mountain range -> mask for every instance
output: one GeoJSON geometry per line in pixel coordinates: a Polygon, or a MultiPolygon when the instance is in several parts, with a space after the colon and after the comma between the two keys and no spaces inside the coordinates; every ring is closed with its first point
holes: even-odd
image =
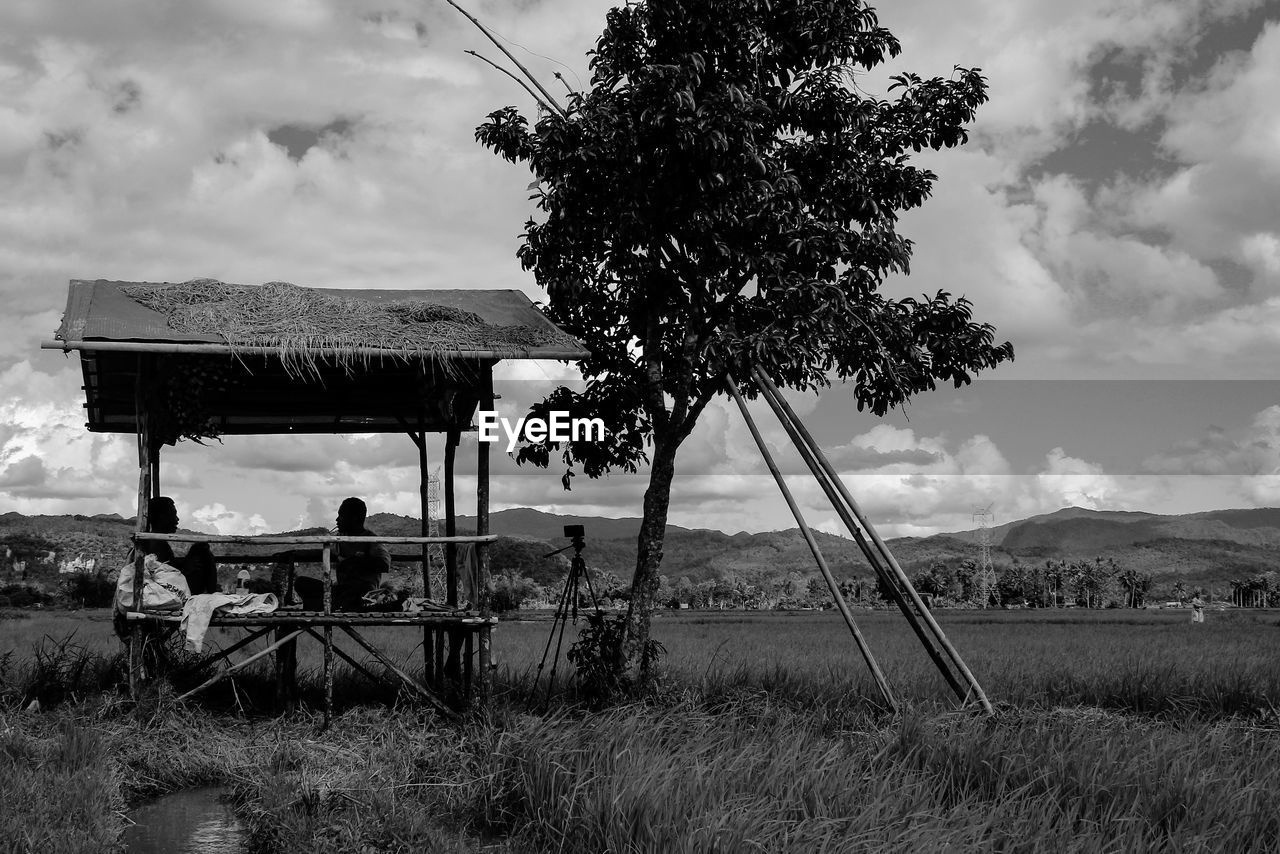
{"type": "MultiPolygon", "coordinates": [[[[1223,510],[1181,515],[1071,508],[987,528],[888,541],[890,548],[909,575],[937,563],[980,559],[982,536],[988,538],[994,563],[1090,560],[1099,557],[1154,574],[1157,592],[1176,582],[1224,588],[1229,580],[1280,568],[1280,508],[1223,510]]],[[[503,537],[493,554],[494,570],[508,569],[536,576],[561,571],[566,561],[542,556],[570,544],[562,532],[565,525],[583,525],[586,533],[585,557],[589,566],[628,580],[633,569],[640,519],[570,516],[522,508],[493,512],[489,528],[503,537]]],[[[749,583],[767,583],[795,572],[808,577],[818,572],[798,529],[738,534],[668,525],[662,572],[674,582],[683,576],[694,582],[735,574],[749,583]]],[[[0,515],[0,539],[15,534],[35,534],[55,544],[62,558],[103,555],[110,565],[123,560],[133,522],[118,515],[79,516],[26,516],[11,512],[0,515]]],[[[835,575],[870,577],[870,570],[852,539],[814,532],[835,575]]],[[[418,518],[376,513],[367,520],[368,528],[386,536],[412,536],[421,532],[418,518]]],[[[474,531],[475,518],[460,517],[459,533],[474,531]]]]}

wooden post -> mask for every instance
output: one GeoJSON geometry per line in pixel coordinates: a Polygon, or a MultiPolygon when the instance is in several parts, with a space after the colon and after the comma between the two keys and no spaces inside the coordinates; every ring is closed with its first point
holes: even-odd
{"type": "MultiPolygon", "coordinates": [[[[477,441],[477,537],[489,534],[490,464],[490,442],[477,441]]],[[[481,616],[487,618],[490,612],[490,599],[489,556],[487,543],[478,542],[474,545],[478,575],[475,579],[475,594],[478,600],[472,607],[478,607],[481,616]]],[[[489,645],[487,635],[479,642],[479,694],[482,704],[487,704],[490,690],[489,645]]],[[[494,397],[492,377],[492,364],[483,367],[480,405],[492,409],[494,405],[494,397]]],[[[467,659],[466,657],[468,692],[470,689],[472,660],[471,633],[467,634],[467,659]]]]}
{"type": "MultiPolygon", "coordinates": [[[[409,435],[417,447],[420,473],[420,532],[423,537],[430,535],[429,513],[429,490],[428,457],[426,445],[425,414],[425,391],[420,388],[419,393],[420,406],[417,432],[410,431],[409,435]]],[[[424,543],[421,547],[421,569],[423,597],[431,598],[431,577],[430,546],[424,543]]],[[[424,680],[430,682],[430,672],[432,657],[433,631],[424,626],[422,635],[424,680]]]]}
{"type": "Polygon", "coordinates": [[[492,659],[491,638],[492,626],[487,624],[480,628],[478,635],[479,650],[478,655],[478,663],[481,671],[479,689],[479,698],[482,709],[487,710],[491,701],[492,689],[492,674],[493,666],[492,659]]]}
{"type": "Polygon", "coordinates": [[[753,367],[753,376],[771,406],[784,424],[790,423],[801,441],[809,450],[825,477],[822,481],[835,488],[847,508],[870,538],[892,572],[902,590],[907,594],[921,618],[968,684],[968,691],[960,697],[963,704],[972,696],[988,714],[994,714],[994,709],[978,681],[921,600],[918,593],[878,533],[867,519],[809,432],[764,372],[753,367]]]}
{"type": "Polygon", "coordinates": [[[805,539],[830,590],[833,600],[845,621],[882,697],[890,711],[897,712],[898,706],[886,678],[854,620],[814,536],[765,443],[732,377],[728,381],[729,391],[738,406],[770,472],[774,478],[805,539]]]}
{"type": "MultiPolygon", "coordinates": [[[[446,536],[451,537],[456,536],[455,469],[456,449],[460,440],[460,429],[451,425],[446,434],[444,496],[446,524],[446,536]]],[[[457,545],[453,543],[446,543],[446,604],[452,608],[456,608],[458,603],[458,552],[457,545]]],[[[444,663],[441,678],[447,677],[455,679],[460,677],[459,657],[461,653],[461,639],[458,632],[448,632],[449,646],[447,659],[444,663]]]]}
{"type": "MultiPolygon", "coordinates": [[[[451,426],[446,433],[444,485],[444,493],[446,537],[456,537],[456,513],[454,480],[456,449],[460,439],[460,430],[451,426]]],[[[446,558],[446,605],[457,606],[457,545],[449,542],[445,548],[446,558]]]]}
{"type": "MultiPolygon", "coordinates": [[[[327,624],[324,627],[324,671],[323,675],[324,685],[324,725],[326,729],[331,724],[333,704],[333,649],[332,626],[327,624]]],[[[332,588],[333,582],[331,560],[331,547],[329,543],[325,543],[322,549],[322,570],[324,581],[324,612],[326,616],[332,614],[332,588]]]]}
{"type": "Polygon", "coordinates": [[[442,684],[445,667],[446,635],[443,629],[435,629],[434,650],[433,681],[438,688],[442,684]]]}
{"type": "MultiPolygon", "coordinates": [[[[149,529],[149,501],[152,486],[151,469],[151,448],[149,398],[152,363],[150,356],[141,353],[137,359],[137,369],[135,385],[135,415],[139,469],[137,508],[135,532],[133,594],[132,610],[140,611],[143,605],[142,596],[144,585],[145,557],[137,539],[149,529]]],[[[140,623],[132,626],[130,631],[129,680],[130,696],[136,700],[140,694],[141,685],[145,678],[143,658],[145,625],[140,623]]]]}
{"type": "Polygon", "coordinates": [[[150,440],[149,458],[150,475],[151,479],[150,488],[150,497],[157,497],[161,495],[160,470],[160,448],[158,444],[155,440],[150,440]]]}

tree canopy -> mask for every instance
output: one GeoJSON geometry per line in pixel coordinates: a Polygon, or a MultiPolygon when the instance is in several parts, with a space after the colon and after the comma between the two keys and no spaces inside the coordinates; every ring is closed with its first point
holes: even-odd
{"type": "Polygon", "coordinates": [[[898,75],[883,99],[860,89],[861,73],[900,53],[900,45],[869,6],[849,0],[652,0],[614,9],[590,59],[590,88],[569,94],[564,109],[543,109],[532,127],[514,106],[494,111],[475,133],[482,145],[533,170],[538,215],[528,222],[518,257],[548,294],[547,315],[586,344],[592,355],[581,364],[585,389],[559,388],[533,409],[537,415],[552,409],[605,419],[609,441],[526,444],[517,459],[547,465],[556,454],[569,466],[594,477],[613,469],[633,471],[647,458],[652,466],[635,583],[655,587],[675,453],[711,399],[756,365],[784,387],[812,391],[838,379],[862,407],[879,415],[943,381],[958,385],[1014,356],[1010,343],[995,343],[993,327],[973,321],[970,302],[946,292],[896,300],[879,293],[886,276],[909,271],[912,243],[897,232],[898,214],[924,203],[937,176],[910,163],[912,153],[959,145],[987,93],[980,70],[957,66],[949,79],[898,75]]]}

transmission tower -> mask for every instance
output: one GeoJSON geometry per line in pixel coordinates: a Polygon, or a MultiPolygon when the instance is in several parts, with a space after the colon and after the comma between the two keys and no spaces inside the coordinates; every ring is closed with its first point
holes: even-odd
{"type": "Polygon", "coordinates": [[[991,532],[988,524],[994,521],[993,504],[986,507],[974,509],[972,518],[977,527],[977,535],[980,552],[978,571],[975,581],[979,597],[983,608],[987,608],[997,584],[997,578],[991,559],[991,532]]]}
{"type": "MultiPolygon", "coordinates": [[[[428,564],[428,576],[430,580],[430,592],[433,598],[443,599],[446,588],[446,572],[444,546],[439,543],[433,543],[428,546],[427,554],[428,564]]],[[[436,473],[428,477],[427,512],[427,536],[432,537],[440,537],[440,525],[441,485],[440,468],[437,468],[436,473]]]]}

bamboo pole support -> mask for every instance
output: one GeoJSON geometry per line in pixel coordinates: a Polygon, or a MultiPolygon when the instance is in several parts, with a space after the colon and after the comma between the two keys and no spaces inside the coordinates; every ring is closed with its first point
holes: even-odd
{"type": "Polygon", "coordinates": [[[444,493],[446,536],[446,604],[454,607],[457,603],[457,548],[455,542],[447,542],[457,534],[455,494],[455,480],[456,450],[460,437],[460,432],[455,428],[451,428],[446,432],[445,449],[444,493]]]}
{"type": "Polygon", "coordinates": [[[296,637],[303,633],[304,629],[297,629],[272,643],[257,653],[230,667],[226,670],[216,675],[200,685],[176,698],[179,701],[185,700],[203,691],[265,656],[296,637]]]}
{"type": "Polygon", "coordinates": [[[161,495],[160,469],[160,449],[157,443],[153,440],[149,440],[149,444],[150,492],[150,497],[157,497],[161,495]]]}
{"type": "Polygon", "coordinates": [[[282,626],[275,628],[275,636],[277,640],[282,642],[275,657],[276,693],[276,702],[279,709],[291,708],[296,696],[297,645],[295,641],[283,641],[287,634],[287,629],[282,626]]]}
{"type": "Polygon", "coordinates": [[[939,672],[952,690],[963,703],[969,692],[956,676],[943,653],[903,593],[896,579],[884,566],[882,561],[871,546],[810,452],[809,448],[769,392],[756,382],[762,397],[771,407],[815,479],[823,490],[835,510],[852,535],[861,552],[901,612],[939,672]]]}
{"type": "MultiPolygon", "coordinates": [[[[150,419],[148,393],[151,380],[152,363],[150,357],[140,353],[137,358],[137,370],[135,384],[135,420],[137,427],[137,446],[139,469],[137,500],[138,504],[135,522],[133,594],[132,609],[140,612],[143,607],[142,597],[144,586],[145,556],[137,544],[139,536],[147,531],[149,526],[149,500],[151,488],[150,419]]],[[[139,697],[142,683],[145,678],[143,633],[147,630],[144,625],[135,625],[130,632],[129,679],[130,696],[135,700],[139,697]]]]}
{"type": "Polygon", "coordinates": [[[424,699],[450,720],[457,720],[457,714],[438,696],[414,680],[402,670],[386,655],[371,644],[352,626],[345,625],[340,627],[354,640],[381,663],[404,684],[420,697],[424,699]]]}
{"type": "MultiPolygon", "coordinates": [[[[385,681],[374,674],[355,659],[335,644],[333,647],[334,654],[346,661],[351,667],[361,673],[375,683],[385,681]]],[[[325,637],[314,629],[308,626],[304,628],[305,633],[321,643],[325,643],[325,637]]]]}
{"type": "MultiPolygon", "coordinates": [[[[426,442],[425,417],[424,413],[426,388],[419,387],[419,408],[418,431],[408,433],[417,447],[420,478],[420,535],[427,537],[430,531],[430,523],[429,476],[428,471],[429,463],[426,442]]],[[[423,597],[431,598],[431,571],[430,546],[424,543],[421,547],[421,572],[423,597]]],[[[425,626],[422,632],[422,643],[424,678],[428,679],[431,659],[432,632],[425,626]]]]}
{"type": "MultiPolygon", "coordinates": [[[[489,535],[490,489],[490,442],[477,441],[477,514],[476,533],[478,537],[489,535]]],[[[472,608],[478,606],[481,617],[488,618],[490,614],[490,598],[489,555],[486,542],[477,542],[473,547],[475,551],[477,576],[474,580],[476,603],[472,603],[472,608]]],[[[478,694],[482,704],[487,703],[490,691],[489,647],[486,636],[479,644],[479,675],[478,694]]],[[[492,409],[494,404],[492,364],[484,369],[482,378],[481,403],[492,409]]],[[[472,634],[468,633],[466,639],[466,682],[468,692],[472,691],[472,634]]],[[[489,629],[485,628],[482,632],[487,636],[489,629]]]]}
{"type": "Polygon", "coordinates": [[[898,706],[885,676],[853,618],[816,540],[775,461],[757,427],[733,379],[728,377],[728,387],[771,474],[774,478],[805,539],[830,590],[834,601],[872,675],[879,692],[890,710],[896,713],[898,706]]]}
{"type": "Polygon", "coordinates": [[[424,543],[450,543],[454,544],[484,542],[492,542],[499,538],[495,534],[482,537],[470,536],[435,537],[383,536],[310,535],[300,536],[268,536],[212,535],[185,533],[162,534],[153,532],[146,535],[148,539],[184,542],[203,542],[213,544],[223,543],[257,545],[337,545],[347,543],[381,543],[385,545],[420,545],[424,543]]]}
{"type": "MultiPolygon", "coordinates": [[[[451,427],[446,434],[444,499],[445,505],[446,537],[455,537],[457,530],[455,484],[456,452],[460,439],[461,431],[456,427],[451,427]]],[[[458,550],[456,544],[448,543],[446,547],[446,605],[455,609],[458,604],[458,550]]],[[[456,632],[449,632],[447,654],[441,675],[442,684],[446,677],[456,679],[460,674],[459,660],[461,642],[456,632]]]]}
{"type": "Polygon", "coordinates": [[[446,639],[446,632],[442,629],[436,629],[435,634],[434,665],[433,670],[433,685],[438,688],[442,686],[445,667],[446,639]]]}
{"type": "Polygon", "coordinates": [[[173,674],[173,678],[178,679],[193,675],[228,657],[254,641],[274,631],[271,626],[253,631],[230,646],[220,650],[214,655],[198,662],[191,666],[173,674]]]}
{"type": "MultiPolygon", "coordinates": [[[[328,727],[332,719],[333,703],[333,684],[332,680],[333,658],[333,649],[332,626],[327,624],[324,627],[324,657],[323,666],[324,696],[324,727],[328,727]]],[[[322,572],[324,580],[323,597],[324,615],[329,616],[332,612],[332,599],[333,573],[331,557],[331,546],[326,543],[322,550],[322,572]]]]}
{"type": "MultiPolygon", "coordinates": [[[[903,591],[908,595],[921,617],[968,684],[970,694],[988,714],[994,714],[994,709],[978,681],[920,598],[918,593],[878,533],[863,513],[811,435],[765,373],[758,368],[752,368],[753,376],[762,389],[772,393],[771,402],[776,402],[796,429],[831,483],[892,570],[903,591]]],[[[961,703],[967,702],[970,697],[964,696],[961,703]]]]}
{"type": "Polygon", "coordinates": [[[479,698],[482,708],[487,710],[492,697],[493,666],[492,659],[492,627],[486,624],[477,632],[478,650],[478,664],[481,675],[479,686],[479,698]]]}

